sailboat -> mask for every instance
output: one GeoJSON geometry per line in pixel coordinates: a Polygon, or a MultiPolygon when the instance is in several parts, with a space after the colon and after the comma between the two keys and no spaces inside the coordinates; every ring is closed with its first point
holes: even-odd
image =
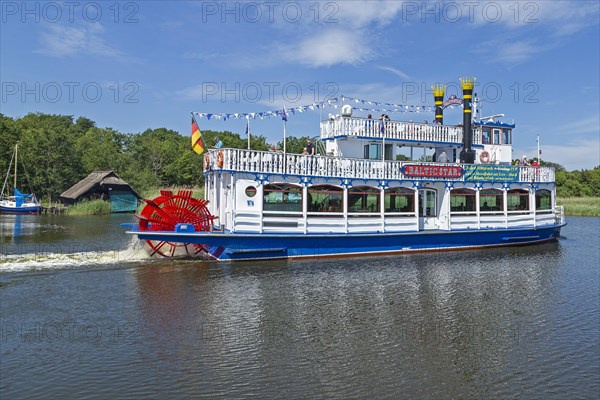
{"type": "Polygon", "coordinates": [[[2,191],[0,194],[0,213],[13,214],[37,214],[41,212],[42,206],[33,193],[31,194],[22,193],[17,187],[17,176],[18,154],[18,144],[17,144],[12,158],[3,184],[2,191]],[[14,161],[14,182],[12,195],[6,194],[5,189],[8,190],[8,180],[13,163],[14,161]]]}

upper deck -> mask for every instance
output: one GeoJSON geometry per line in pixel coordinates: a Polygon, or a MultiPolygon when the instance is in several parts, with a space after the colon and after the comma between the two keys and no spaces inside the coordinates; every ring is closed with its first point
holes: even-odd
{"type": "MultiPolygon", "coordinates": [[[[399,141],[427,143],[444,143],[458,146],[463,144],[463,126],[444,125],[390,120],[371,119],[358,117],[337,117],[333,119],[321,121],[320,126],[321,138],[325,140],[347,137],[358,137],[372,139],[381,139],[399,141]]],[[[473,145],[482,145],[482,143],[480,131],[481,127],[473,127],[473,145]]]]}
{"type": "Polygon", "coordinates": [[[524,167],[505,165],[481,164],[435,163],[421,163],[413,161],[374,160],[327,156],[312,156],[240,149],[212,149],[207,152],[208,164],[205,173],[211,170],[289,176],[300,176],[347,179],[383,180],[432,181],[479,182],[551,183],[555,181],[555,172],[553,167],[524,167]],[[456,171],[456,167],[460,167],[461,172],[459,176],[453,176],[448,171],[456,171]],[[437,168],[424,169],[415,173],[414,166],[431,167],[437,168]],[[220,152],[224,160],[221,167],[218,162],[220,152]],[[412,170],[406,168],[411,166],[412,170]]]}

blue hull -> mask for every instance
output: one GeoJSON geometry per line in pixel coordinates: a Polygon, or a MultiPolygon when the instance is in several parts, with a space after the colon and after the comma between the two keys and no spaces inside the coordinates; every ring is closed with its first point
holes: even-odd
{"type": "Polygon", "coordinates": [[[0,213],[5,214],[37,214],[41,213],[42,208],[41,206],[27,207],[18,207],[20,208],[10,207],[0,206],[0,213]]]}
{"type": "Polygon", "coordinates": [[[563,225],[553,225],[543,227],[494,230],[434,231],[372,234],[260,234],[201,232],[189,233],[150,231],[131,231],[127,233],[138,235],[141,240],[149,240],[197,244],[205,245],[211,258],[224,261],[292,258],[336,257],[452,250],[465,250],[488,247],[509,246],[535,244],[556,240],[563,225]]]}

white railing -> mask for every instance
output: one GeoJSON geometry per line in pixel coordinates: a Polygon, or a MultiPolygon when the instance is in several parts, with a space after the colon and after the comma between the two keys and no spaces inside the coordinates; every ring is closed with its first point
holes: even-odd
{"type": "MultiPolygon", "coordinates": [[[[402,166],[409,164],[414,165],[418,162],[410,162],[373,160],[324,156],[310,156],[298,154],[284,154],[277,152],[272,152],[237,149],[212,149],[207,152],[208,161],[207,170],[221,170],[262,174],[292,175],[341,178],[360,179],[411,180],[442,180],[465,181],[465,175],[457,178],[409,177],[402,172],[402,166]]],[[[520,168],[518,182],[554,182],[554,167],[516,167],[512,168],[520,168]]],[[[417,163],[424,166],[464,166],[461,164],[417,163]]],[[[501,169],[507,166],[496,166],[501,169]]],[[[488,167],[495,168],[494,164],[488,167]]]]}
{"type": "MultiPolygon", "coordinates": [[[[435,142],[462,143],[463,137],[463,126],[454,126],[433,124],[429,124],[390,120],[386,121],[352,117],[339,117],[335,119],[322,121],[320,126],[321,130],[321,138],[325,139],[343,136],[357,136],[369,138],[379,138],[425,142],[435,142]]],[[[473,129],[473,144],[481,144],[481,137],[477,129],[473,129]]]]}

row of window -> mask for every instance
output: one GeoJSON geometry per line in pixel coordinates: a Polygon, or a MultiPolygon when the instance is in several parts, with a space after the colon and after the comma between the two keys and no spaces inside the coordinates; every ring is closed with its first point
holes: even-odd
{"type": "Polygon", "coordinates": [[[512,130],[505,128],[499,129],[501,128],[482,127],[481,134],[482,132],[482,144],[503,144],[507,145],[512,143],[512,130]]]}
{"type": "MultiPolygon", "coordinates": [[[[348,205],[348,213],[379,213],[381,197],[379,188],[366,186],[350,187],[345,200],[343,189],[332,185],[316,185],[308,188],[307,201],[309,212],[332,212],[339,213],[343,212],[344,200],[348,205]]],[[[303,196],[302,187],[286,183],[265,185],[263,192],[263,210],[268,211],[281,211],[302,212],[303,196]]],[[[384,189],[384,212],[415,212],[415,191],[411,189],[402,187],[384,189]]],[[[476,190],[464,188],[451,189],[450,203],[452,212],[476,212],[476,190]]],[[[484,189],[479,192],[479,201],[480,211],[504,211],[503,191],[498,189],[484,189]]],[[[507,211],[524,210],[529,210],[529,191],[521,189],[507,190],[507,211]]],[[[547,190],[538,190],[535,195],[536,210],[551,210],[551,192],[547,190]]],[[[432,209],[436,208],[435,190],[428,190],[434,194],[432,209]]]]}

